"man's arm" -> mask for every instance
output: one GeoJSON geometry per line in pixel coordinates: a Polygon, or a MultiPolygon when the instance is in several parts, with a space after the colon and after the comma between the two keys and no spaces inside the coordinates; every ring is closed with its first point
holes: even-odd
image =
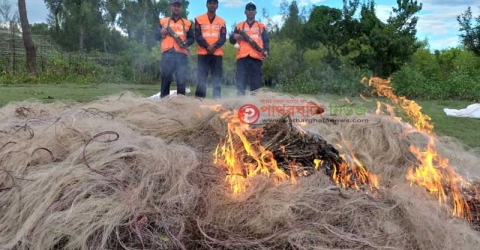
{"type": "Polygon", "coordinates": [[[236,28],[235,28],[233,33],[230,35],[229,40],[231,44],[236,44],[237,41],[234,37],[235,34],[239,34],[239,30],[236,28]]]}
{"type": "Polygon", "coordinates": [[[263,50],[268,53],[269,53],[269,39],[267,30],[265,30],[263,31],[261,37],[262,35],[263,47],[264,45],[263,50]]]}
{"type": "Polygon", "coordinates": [[[192,29],[192,26],[190,26],[189,30],[187,32],[187,38],[186,45],[187,47],[191,46],[194,42],[195,41],[194,36],[192,29]]]}
{"type": "Polygon", "coordinates": [[[162,28],[160,24],[159,24],[156,30],[155,31],[155,39],[156,41],[160,41],[162,39],[161,30],[162,28]]]}
{"type": "Polygon", "coordinates": [[[223,26],[220,31],[220,35],[219,39],[214,45],[215,48],[219,48],[225,44],[226,40],[226,28],[227,27],[223,26]]]}
{"type": "Polygon", "coordinates": [[[196,40],[198,45],[202,47],[207,48],[209,46],[205,39],[204,38],[202,34],[201,27],[201,26],[197,21],[197,19],[195,19],[195,40],[196,40]]]}

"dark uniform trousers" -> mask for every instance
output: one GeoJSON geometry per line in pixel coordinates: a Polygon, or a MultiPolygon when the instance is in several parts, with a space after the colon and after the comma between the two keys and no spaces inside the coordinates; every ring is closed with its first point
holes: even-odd
{"type": "Polygon", "coordinates": [[[208,74],[211,73],[211,79],[213,87],[213,95],[212,93],[213,98],[221,98],[221,80],[223,72],[222,60],[223,56],[209,55],[198,55],[197,76],[197,86],[195,96],[198,97],[205,98],[206,96],[207,82],[208,74]]]}
{"type": "Polygon", "coordinates": [[[246,58],[242,58],[237,60],[236,84],[237,88],[237,96],[244,96],[247,85],[249,84],[251,92],[261,88],[262,84],[262,69],[263,61],[247,56],[246,58]]]}
{"type": "Polygon", "coordinates": [[[161,65],[161,82],[161,98],[169,95],[171,83],[174,76],[177,86],[177,94],[185,95],[186,89],[186,82],[189,68],[188,63],[189,63],[187,55],[178,52],[173,49],[167,51],[162,54],[161,65]]]}

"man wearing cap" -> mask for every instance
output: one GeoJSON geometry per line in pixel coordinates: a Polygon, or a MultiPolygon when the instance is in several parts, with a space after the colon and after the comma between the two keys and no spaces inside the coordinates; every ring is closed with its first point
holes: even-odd
{"type": "Polygon", "coordinates": [[[221,97],[221,85],[220,81],[223,74],[222,60],[223,58],[223,51],[222,47],[226,41],[226,22],[215,13],[218,8],[218,0],[207,0],[206,5],[208,12],[195,18],[195,38],[198,44],[197,53],[197,86],[195,96],[198,97],[205,98],[207,86],[206,85],[207,77],[210,72],[213,88],[213,98],[216,99],[221,97]]]}
{"type": "Polygon", "coordinates": [[[185,95],[187,78],[189,66],[188,56],[189,54],[188,47],[194,43],[194,37],[190,21],[181,17],[183,6],[182,0],[170,0],[171,13],[173,14],[169,17],[159,19],[159,25],[156,30],[155,37],[157,41],[161,41],[162,52],[161,67],[161,93],[160,97],[163,98],[170,94],[170,87],[174,74],[177,85],[177,94],[185,95]],[[167,27],[170,27],[173,32],[180,41],[178,41],[167,31],[167,27]]]}
{"type": "Polygon", "coordinates": [[[256,6],[251,2],[245,6],[245,13],[247,20],[237,24],[236,28],[229,38],[231,44],[238,44],[236,59],[237,59],[236,76],[237,96],[244,96],[247,84],[250,86],[250,92],[254,91],[260,88],[262,84],[262,72],[263,60],[268,56],[269,48],[269,38],[264,24],[255,20],[256,13],[256,6]],[[261,49],[261,52],[256,49],[239,34],[242,29],[252,40],[258,44],[261,49]]]}

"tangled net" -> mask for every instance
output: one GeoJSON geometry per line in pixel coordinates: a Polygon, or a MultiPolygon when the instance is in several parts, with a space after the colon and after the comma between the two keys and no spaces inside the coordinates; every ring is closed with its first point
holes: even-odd
{"type": "MultiPolygon", "coordinates": [[[[480,236],[467,221],[454,217],[421,187],[413,186],[405,179],[406,170],[416,160],[409,150],[410,144],[425,148],[429,137],[420,132],[404,135],[405,125],[386,116],[367,113],[368,123],[312,124],[305,128],[335,145],[348,141],[351,149],[369,171],[381,176],[381,187],[374,196],[367,192],[341,188],[322,172],[313,172],[293,185],[289,182],[276,183],[265,175],[254,176],[244,194],[232,195],[225,181],[225,171],[213,163],[213,154],[226,123],[217,112],[199,108],[200,104],[214,105],[219,104],[228,109],[235,109],[246,103],[257,103],[260,98],[296,98],[270,93],[262,93],[250,98],[201,101],[179,96],[175,98],[150,101],[127,93],[120,96],[111,96],[88,104],[62,103],[47,104],[22,102],[10,104],[0,109],[0,249],[54,249],[281,249],[476,249],[480,243],[480,236]]],[[[459,173],[472,179],[478,177],[479,156],[447,138],[437,138],[436,148],[457,167],[459,173]]],[[[278,153],[278,145],[273,144],[267,148],[278,153]]]]}

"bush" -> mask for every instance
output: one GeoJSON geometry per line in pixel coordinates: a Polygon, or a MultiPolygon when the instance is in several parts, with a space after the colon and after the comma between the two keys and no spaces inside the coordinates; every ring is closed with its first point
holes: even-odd
{"type": "Polygon", "coordinates": [[[457,48],[447,50],[439,51],[432,53],[422,48],[413,56],[413,60],[402,68],[392,76],[392,83],[397,94],[411,98],[438,99],[454,99],[477,100],[480,95],[480,59],[471,52],[457,48]]]}
{"type": "Polygon", "coordinates": [[[2,71],[0,75],[0,81],[4,84],[38,83],[59,83],[63,82],[76,83],[99,83],[110,78],[106,69],[106,67],[88,58],[87,54],[79,53],[74,53],[62,54],[52,54],[47,56],[39,55],[36,60],[37,70],[37,77],[32,78],[27,75],[25,67],[25,58],[16,58],[14,63],[15,67],[10,72],[6,66],[9,62],[4,63],[0,61],[0,66],[2,66],[2,71]]]}

